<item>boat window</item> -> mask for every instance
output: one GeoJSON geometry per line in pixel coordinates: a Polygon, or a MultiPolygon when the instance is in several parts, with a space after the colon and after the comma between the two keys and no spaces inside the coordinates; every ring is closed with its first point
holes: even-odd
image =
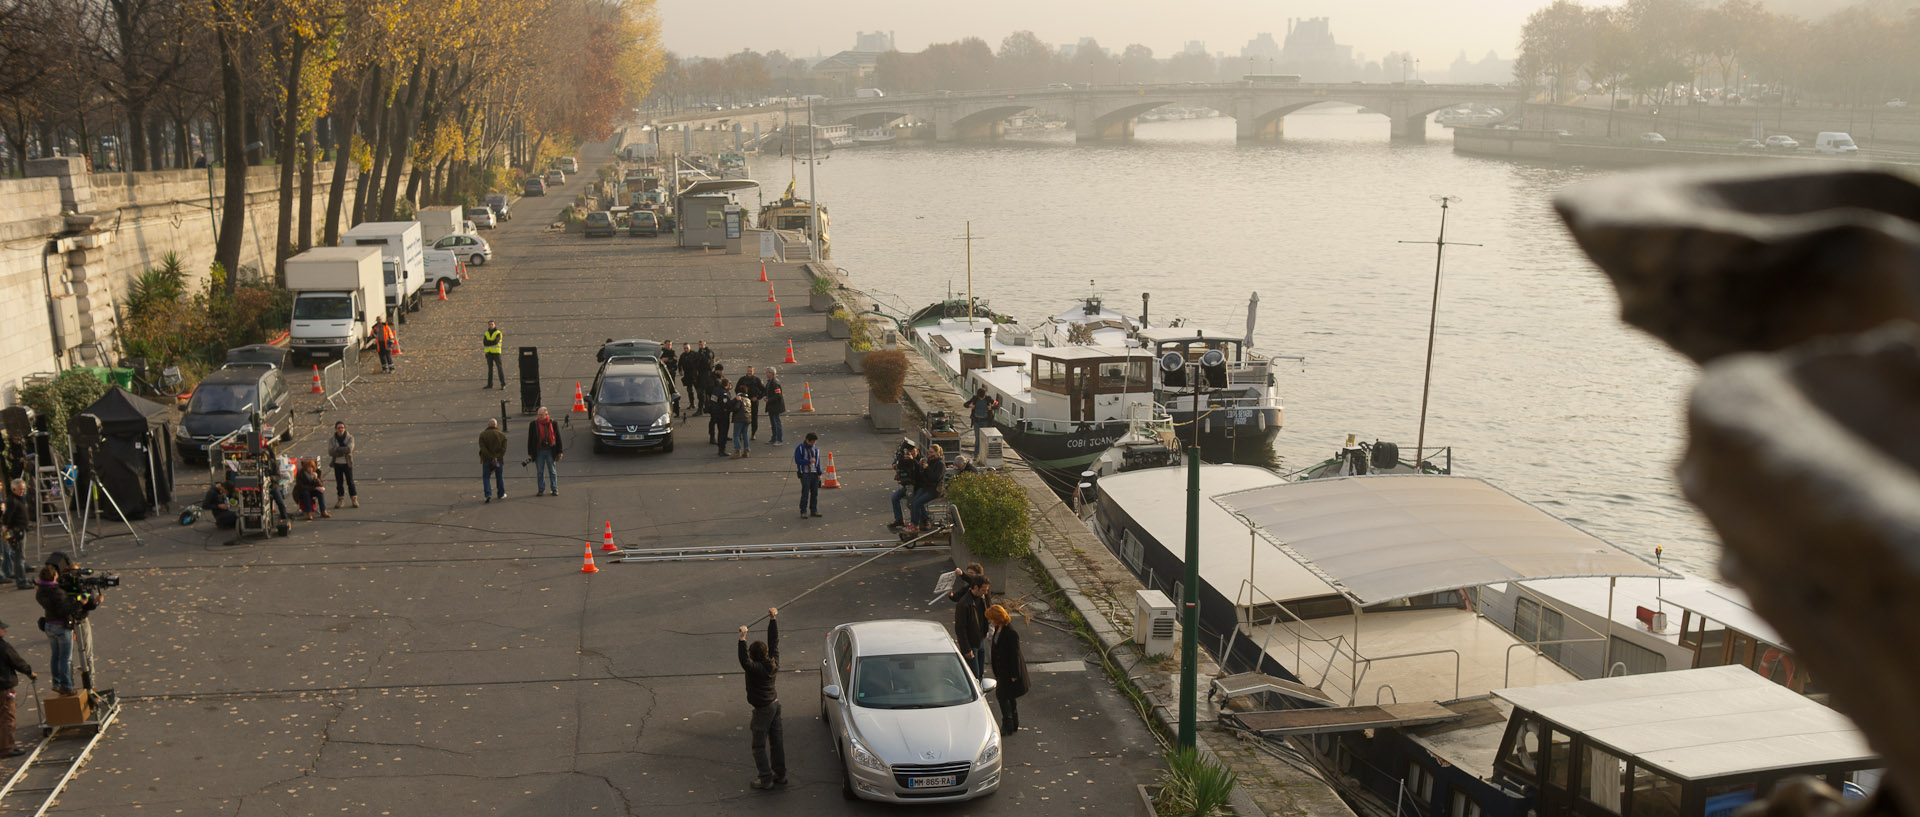
{"type": "Polygon", "coordinates": [[[1572,740],[1570,735],[1558,729],[1549,729],[1550,737],[1548,748],[1548,778],[1551,785],[1562,790],[1568,790],[1571,778],[1572,740]]]}
{"type": "Polygon", "coordinates": [[[1125,563],[1137,571],[1141,566],[1143,559],[1143,545],[1134,535],[1132,531],[1128,530],[1124,532],[1122,543],[1122,558],[1125,563]]]}
{"type": "Polygon", "coordinates": [[[1433,795],[1434,778],[1431,772],[1417,762],[1409,761],[1407,774],[1405,781],[1409,796],[1424,805],[1431,804],[1433,795]]]}
{"type": "Polygon", "coordinates": [[[1100,387],[1103,391],[1146,391],[1152,389],[1152,361],[1144,360],[1110,361],[1099,363],[1100,387]]]}
{"type": "Polygon", "coordinates": [[[1541,771],[1541,745],[1540,738],[1541,722],[1531,717],[1526,717],[1518,722],[1517,730],[1511,741],[1509,752],[1504,760],[1505,764],[1514,768],[1529,776],[1537,779],[1541,771]]]}
{"type": "Polygon", "coordinates": [[[1679,817],[1680,811],[1682,790],[1679,782],[1659,772],[1635,764],[1632,773],[1632,788],[1629,803],[1630,812],[1626,817],[1679,817]]]}
{"type": "Polygon", "coordinates": [[[1623,785],[1626,765],[1624,760],[1603,749],[1585,745],[1581,751],[1581,764],[1579,795],[1582,800],[1601,807],[1614,814],[1620,813],[1623,785]]]}
{"type": "Polygon", "coordinates": [[[1068,393],[1068,379],[1069,367],[1064,362],[1047,358],[1036,358],[1034,362],[1033,387],[1040,390],[1063,394],[1068,393]]]}
{"type": "MultiPolygon", "coordinates": [[[[1615,634],[1611,639],[1611,664],[1625,665],[1625,674],[1631,675],[1664,672],[1667,668],[1667,659],[1665,655],[1629,641],[1615,634]]],[[[1614,666],[1610,665],[1607,669],[1606,675],[1610,676],[1614,675],[1614,666]]]]}
{"type": "Polygon", "coordinates": [[[1703,817],[1730,817],[1739,807],[1756,799],[1758,786],[1752,781],[1738,781],[1705,786],[1704,791],[1704,810],[1703,817]]]}
{"type": "Polygon", "coordinates": [[[1482,812],[1479,803],[1462,790],[1454,789],[1451,795],[1447,817],[1481,817],[1482,812]]]}

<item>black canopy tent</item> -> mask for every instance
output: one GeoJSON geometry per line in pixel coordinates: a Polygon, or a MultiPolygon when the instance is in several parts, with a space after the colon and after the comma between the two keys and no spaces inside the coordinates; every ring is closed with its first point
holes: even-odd
{"type": "Polygon", "coordinates": [[[101,423],[101,440],[92,462],[95,478],[128,518],[140,518],[172,502],[174,477],[173,412],[167,407],[115,387],[82,412],[95,416],[101,423]]]}

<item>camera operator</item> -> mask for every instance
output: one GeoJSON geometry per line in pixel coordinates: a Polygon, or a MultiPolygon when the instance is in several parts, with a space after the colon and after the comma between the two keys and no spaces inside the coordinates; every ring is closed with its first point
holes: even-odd
{"type": "Polygon", "coordinates": [[[86,631],[86,620],[89,613],[98,607],[103,598],[98,586],[90,587],[80,581],[85,574],[64,553],[53,553],[40,571],[37,583],[36,599],[43,611],[42,628],[50,642],[52,680],[58,695],[71,695],[74,689],[73,658],[77,632],[83,651],[90,646],[86,631]]]}
{"type": "Polygon", "coordinates": [[[893,520],[887,527],[891,530],[899,530],[907,524],[902,512],[902,503],[913,496],[918,479],[919,459],[916,444],[911,440],[904,440],[897,450],[892,464],[894,480],[898,486],[891,496],[891,504],[893,512],[893,520]]]}

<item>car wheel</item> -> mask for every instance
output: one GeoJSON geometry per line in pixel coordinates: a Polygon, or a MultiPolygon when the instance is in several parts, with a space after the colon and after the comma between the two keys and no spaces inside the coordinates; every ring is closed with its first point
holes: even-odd
{"type": "Polygon", "coordinates": [[[841,749],[839,743],[836,738],[835,745],[835,753],[842,775],[842,795],[844,800],[853,801],[858,799],[845,758],[845,754],[841,749]]]}
{"type": "Polygon", "coordinates": [[[671,453],[674,449],[674,444],[672,436],[670,434],[666,439],[666,440],[662,448],[662,453],[671,453]]]}
{"type": "Polygon", "coordinates": [[[486,259],[483,255],[475,254],[470,259],[469,264],[472,266],[481,266],[486,263],[486,259]]]}
{"type": "Polygon", "coordinates": [[[292,442],[294,438],[294,421],[293,417],[290,413],[286,421],[286,425],[279,438],[285,442],[292,442]]]}

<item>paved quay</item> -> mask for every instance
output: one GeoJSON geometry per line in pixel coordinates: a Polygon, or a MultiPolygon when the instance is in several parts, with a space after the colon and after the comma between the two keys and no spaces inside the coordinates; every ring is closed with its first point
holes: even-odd
{"type": "MultiPolygon", "coordinates": [[[[817,672],[824,630],[842,622],[895,616],[951,621],[950,605],[927,605],[935,579],[953,564],[942,552],[895,553],[783,609],[783,695],[792,786],[754,792],[735,628],[858,562],[850,557],[643,564],[601,563],[598,575],[580,575],[581,548],[609,522],[625,547],[882,539],[890,456],[898,436],[868,429],[863,381],[847,373],[821,316],[805,311],[806,279],[797,265],[769,267],[789,327],[775,329],[756,260],[673,249],[670,238],[592,240],[546,229],[554,211],[581,188],[571,181],[550,198],[518,201],[514,220],[489,235],[496,256],[443,304],[430,300],[403,328],[398,372],[370,375],[342,409],[302,414],[293,454],[320,454],[322,428],[341,418],[355,435],[362,507],[296,526],[292,536],[228,547],[207,521],[185,529],[166,519],[142,521],[143,548],[120,536],[98,542],[86,562],[120,572],[125,583],[93,617],[102,678],[127,700],[122,715],[51,814],[639,815],[665,806],[711,814],[891,813],[890,808],[842,801],[836,764],[817,714],[817,672]],[[636,336],[710,342],[729,371],[778,364],[795,410],[802,382],[811,382],[818,413],[788,415],[788,446],[755,445],[748,460],[718,458],[705,443],[704,417],[680,426],[674,453],[594,455],[584,418],[566,428],[559,497],[534,497],[532,472],[517,465],[527,432],[516,389],[483,391],[479,332],[498,320],[509,348],[539,346],[546,404],[564,418],[575,381],[589,382],[602,339],[636,336]],[[809,430],[820,433],[846,487],[822,492],[823,519],[800,520],[788,448],[809,430]],[[475,437],[508,400],[508,501],[481,504],[475,437]],[[789,336],[800,363],[780,365],[789,336]]],[[[1134,785],[1153,779],[1158,746],[1127,701],[1110,687],[1086,644],[1041,619],[1024,627],[1029,662],[1089,666],[1039,676],[1022,706],[1025,729],[1007,741],[1008,781],[992,798],[928,810],[944,814],[1125,814],[1137,808],[1134,785]]],[[[0,609],[26,659],[44,670],[48,647],[28,632],[38,612],[29,593],[5,592],[0,609]]],[[[1025,576],[994,577],[1045,616],[1025,576]]],[[[182,500],[196,499],[205,479],[190,468],[180,474],[182,500]]],[[[603,145],[580,156],[585,170],[606,162],[603,145]]]]}

